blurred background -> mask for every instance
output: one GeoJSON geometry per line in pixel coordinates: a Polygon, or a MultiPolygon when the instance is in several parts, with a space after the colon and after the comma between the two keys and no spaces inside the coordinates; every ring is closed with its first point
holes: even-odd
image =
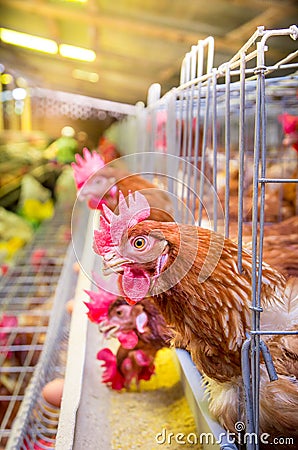
{"type": "MultiPolygon", "coordinates": [[[[0,55],[3,90],[12,90],[18,87],[39,87],[123,103],[134,104],[140,101],[146,102],[148,88],[153,83],[161,83],[162,94],[179,84],[180,67],[184,54],[200,40],[212,35],[215,39],[215,67],[229,60],[241,47],[260,25],[265,25],[267,29],[288,27],[297,21],[297,2],[293,0],[250,0],[215,0],[208,2],[201,0],[119,0],[115,1],[103,0],[1,0],[1,18],[0,55]]],[[[114,117],[110,115],[101,114],[95,121],[90,117],[82,123],[76,123],[76,128],[87,132],[95,142],[114,117]]],[[[39,113],[33,117],[32,129],[45,131],[57,137],[65,121],[60,111],[56,118],[52,116],[50,121],[41,118],[39,113]]],[[[280,59],[296,46],[294,42],[285,49],[283,39],[275,39],[270,52],[271,58],[280,59]]],[[[5,123],[5,128],[17,126],[5,123]]]]}

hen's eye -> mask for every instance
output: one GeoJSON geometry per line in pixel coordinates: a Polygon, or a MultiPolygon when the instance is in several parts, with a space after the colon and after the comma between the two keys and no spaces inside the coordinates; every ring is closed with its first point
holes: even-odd
{"type": "Polygon", "coordinates": [[[145,246],[147,241],[146,240],[145,238],[141,237],[137,237],[133,242],[133,246],[137,249],[141,249],[145,246]]]}

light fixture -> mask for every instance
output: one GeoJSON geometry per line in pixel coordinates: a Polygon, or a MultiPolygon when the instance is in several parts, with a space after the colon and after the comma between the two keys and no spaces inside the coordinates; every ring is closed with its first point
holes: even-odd
{"type": "Polygon", "coordinates": [[[50,54],[57,54],[59,49],[60,55],[67,58],[74,59],[82,61],[91,62],[96,59],[96,53],[92,50],[84,48],[66,44],[62,44],[58,45],[54,40],[49,39],[31,35],[26,33],[16,31],[4,28],[0,28],[0,39],[4,42],[8,44],[19,46],[25,48],[42,52],[50,54]]]}
{"type": "Polygon", "coordinates": [[[27,94],[26,90],[22,88],[16,88],[12,90],[12,95],[14,99],[20,101],[20,100],[24,100],[26,98],[27,94]]]}
{"type": "Polygon", "coordinates": [[[61,56],[72,59],[80,60],[88,62],[93,62],[96,58],[96,53],[92,50],[74,46],[66,44],[61,44],[59,47],[59,51],[61,56]]]}
{"type": "Polygon", "coordinates": [[[16,85],[21,88],[25,88],[29,85],[28,84],[26,79],[22,77],[18,77],[16,80],[16,85]]]}
{"type": "Polygon", "coordinates": [[[4,28],[0,28],[0,36],[2,41],[8,44],[19,46],[33,50],[35,50],[46,53],[53,54],[57,54],[58,50],[58,46],[56,42],[52,40],[35,36],[28,34],[4,28]]]}
{"type": "Polygon", "coordinates": [[[74,69],[72,72],[72,74],[73,78],[85,81],[89,81],[90,82],[95,83],[99,80],[99,76],[97,73],[93,72],[84,71],[79,69],[74,69]]]}
{"type": "Polygon", "coordinates": [[[3,73],[1,76],[1,83],[4,85],[8,85],[13,82],[13,78],[11,74],[7,73],[3,73]]]}

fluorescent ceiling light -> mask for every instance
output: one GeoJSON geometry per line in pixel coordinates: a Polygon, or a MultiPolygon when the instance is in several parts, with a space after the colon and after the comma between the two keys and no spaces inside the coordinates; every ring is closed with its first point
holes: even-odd
{"type": "Polygon", "coordinates": [[[96,55],[94,51],[92,50],[74,46],[66,44],[60,44],[59,49],[60,55],[68,58],[80,60],[90,62],[94,61],[96,59],[96,55]]]}
{"type": "Polygon", "coordinates": [[[99,76],[97,73],[93,72],[84,71],[79,69],[74,69],[72,73],[73,78],[77,79],[91,82],[95,83],[99,80],[99,76]]]}
{"type": "Polygon", "coordinates": [[[16,88],[12,91],[12,95],[15,100],[24,100],[26,98],[27,94],[25,89],[21,88],[16,88]]]}
{"type": "MultiPolygon", "coordinates": [[[[0,37],[3,42],[14,45],[29,49],[51,54],[58,54],[58,46],[56,42],[52,40],[35,36],[28,34],[4,28],[0,28],[0,37]]],[[[60,55],[64,57],[84,61],[91,62],[96,59],[96,55],[94,51],[89,49],[74,46],[66,44],[60,44],[59,49],[60,55]]]]}
{"type": "Polygon", "coordinates": [[[35,50],[46,53],[53,54],[57,54],[58,50],[58,46],[56,42],[52,40],[35,36],[28,34],[4,28],[0,28],[0,32],[1,40],[6,43],[19,46],[33,50],[35,50]]]}

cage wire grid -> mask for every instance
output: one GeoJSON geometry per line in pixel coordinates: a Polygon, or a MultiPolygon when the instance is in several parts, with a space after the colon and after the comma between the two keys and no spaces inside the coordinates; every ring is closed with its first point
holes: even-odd
{"type": "MultiPolygon", "coordinates": [[[[245,370],[243,374],[246,397],[247,431],[258,433],[259,371],[260,351],[268,359],[269,375],[274,379],[274,370],[261,339],[260,318],[260,302],[261,264],[257,265],[257,259],[262,263],[262,243],[268,223],[279,221],[285,218],[282,206],[283,195],[282,191],[286,185],[294,185],[296,190],[290,214],[297,214],[297,155],[289,151],[280,156],[281,136],[281,126],[276,118],[284,111],[297,115],[297,51],[274,65],[266,66],[266,55],[270,50],[270,43],[267,39],[282,36],[286,39],[298,39],[298,28],[293,26],[282,30],[267,30],[260,26],[256,32],[232,59],[217,69],[213,67],[214,46],[211,38],[199,42],[184,59],[181,70],[181,84],[159,99],[160,89],[154,84],[148,96],[148,108],[136,108],[137,116],[123,120],[119,127],[119,148],[128,128],[134,130],[135,158],[132,165],[135,171],[158,174],[153,178],[176,197],[185,201],[187,209],[181,207],[180,202],[176,206],[176,217],[178,221],[194,223],[212,228],[237,239],[239,248],[238,265],[241,271],[241,251],[243,247],[243,227],[249,225],[254,261],[253,271],[252,328],[243,352],[245,370]],[[164,171],[168,174],[168,178],[158,176],[159,170],[151,160],[150,171],[146,165],[148,151],[163,155],[171,155],[175,158],[164,161],[164,171]],[[272,214],[266,210],[266,190],[272,186],[277,187],[276,212],[272,214]],[[271,168],[278,162],[278,174],[271,168]],[[212,196],[205,185],[212,186],[212,196]],[[232,185],[236,173],[237,186],[232,185]],[[290,165],[292,172],[287,171],[290,165]]],[[[224,442],[218,445],[226,449],[236,449],[235,445],[224,442]]],[[[258,450],[258,443],[249,443],[246,450],[258,450]]],[[[188,377],[185,360],[181,357],[182,372],[188,377]]],[[[26,434],[19,421],[17,428],[20,433],[26,434]]],[[[40,372],[44,371],[48,362],[44,360],[40,372]]],[[[196,392],[192,391],[192,395],[196,400],[196,392]]]]}
{"type": "Polygon", "coordinates": [[[65,304],[71,297],[65,298],[64,288],[68,286],[67,295],[71,295],[76,276],[69,261],[67,273],[61,274],[65,259],[74,262],[70,240],[71,235],[70,226],[72,205],[67,207],[57,205],[54,217],[41,225],[32,242],[26,246],[14,265],[2,279],[0,284],[2,324],[1,329],[1,345],[0,349],[1,365],[0,371],[1,389],[0,401],[1,409],[1,444],[7,448],[31,448],[39,441],[49,445],[53,443],[59,415],[58,409],[46,403],[41,394],[42,387],[56,376],[63,376],[66,355],[69,315],[66,311],[65,304]],[[12,434],[12,426],[16,432],[12,434]]]}
{"type": "MultiPolygon", "coordinates": [[[[54,445],[60,411],[45,401],[41,396],[42,387],[50,380],[64,375],[69,334],[69,315],[65,310],[65,303],[73,296],[77,276],[73,271],[72,264],[80,257],[79,252],[83,250],[83,236],[76,239],[75,254],[70,241],[70,223],[74,227],[72,231],[79,234],[79,228],[85,226],[84,222],[87,218],[87,211],[83,210],[80,219],[72,220],[73,204],[56,205],[55,215],[51,221],[46,221],[36,233],[32,242],[26,246],[14,266],[0,282],[0,325],[0,358],[1,362],[0,377],[1,388],[0,393],[0,444],[10,448],[32,448],[38,444],[42,449],[54,445]]],[[[135,106],[56,91],[35,87],[31,87],[30,92],[32,100],[32,109],[42,115],[65,115],[72,118],[97,118],[101,120],[107,115],[119,119],[134,114],[135,106]]]]}

